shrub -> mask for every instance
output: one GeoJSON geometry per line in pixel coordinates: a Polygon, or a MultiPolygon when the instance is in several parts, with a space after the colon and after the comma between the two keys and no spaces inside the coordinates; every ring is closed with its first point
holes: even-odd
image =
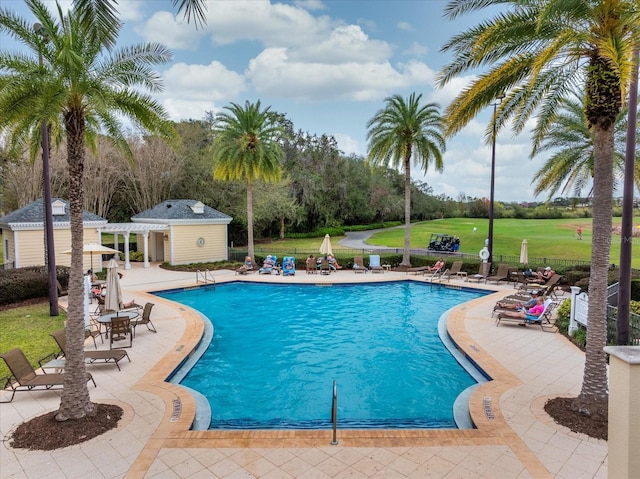
{"type": "MultiPolygon", "coordinates": [[[[0,270],[0,305],[10,304],[19,302],[30,299],[48,297],[48,274],[46,266],[36,266],[23,268],[4,270],[0,270]]],[[[57,266],[57,278],[63,288],[68,287],[69,267],[57,266]]]]}
{"type": "Polygon", "coordinates": [[[572,337],[573,342],[580,347],[583,348],[586,346],[587,334],[587,332],[585,328],[581,327],[579,327],[574,333],[572,337]]]}
{"type": "Polygon", "coordinates": [[[130,251],[129,253],[129,257],[130,261],[135,262],[144,262],[144,252],[140,251],[130,251]]]}
{"type": "Polygon", "coordinates": [[[557,317],[559,320],[566,321],[564,320],[569,321],[570,317],[571,307],[571,299],[567,299],[558,307],[557,312],[557,317]]]}
{"type": "Polygon", "coordinates": [[[630,310],[631,312],[636,314],[640,314],[640,301],[636,301],[632,300],[630,303],[630,310]]]}

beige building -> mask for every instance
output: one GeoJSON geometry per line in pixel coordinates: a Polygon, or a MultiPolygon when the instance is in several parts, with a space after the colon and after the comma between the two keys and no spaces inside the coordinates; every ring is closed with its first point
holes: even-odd
{"type": "MultiPolygon", "coordinates": [[[[41,265],[45,265],[45,242],[43,200],[39,199],[0,218],[0,226],[2,230],[4,261],[16,268],[41,265]]],[[[55,198],[52,202],[52,208],[55,260],[57,265],[70,266],[71,255],[63,253],[71,249],[71,238],[69,205],[67,201],[55,198]]],[[[99,243],[98,228],[107,224],[107,220],[84,210],[83,215],[83,243],[99,243]]],[[[91,255],[85,255],[83,269],[89,269],[91,264],[91,255]]],[[[93,259],[94,263],[101,261],[97,253],[93,259]]]]}
{"type": "Polygon", "coordinates": [[[172,265],[176,265],[203,262],[228,260],[228,224],[232,221],[231,217],[201,203],[193,200],[167,200],[150,209],[133,216],[132,221],[136,224],[159,224],[166,225],[166,229],[162,231],[150,231],[148,239],[150,261],[165,261],[172,265]]]}
{"type": "MultiPolygon", "coordinates": [[[[132,234],[136,236],[138,251],[144,252],[144,267],[150,267],[149,261],[167,262],[173,265],[228,260],[228,226],[232,218],[196,200],[168,200],[131,218],[133,223],[108,223],[105,219],[85,211],[83,215],[84,225],[83,242],[102,244],[102,233],[114,234],[114,248],[118,249],[120,239],[124,241],[124,269],[130,269],[129,246],[132,234]]],[[[4,262],[15,268],[44,265],[44,237],[42,200],[38,200],[1,218],[0,225],[3,235],[4,262]]],[[[53,210],[54,239],[56,265],[70,266],[71,255],[64,252],[71,249],[71,241],[68,202],[56,198],[52,203],[53,210]]],[[[91,257],[90,253],[85,255],[83,269],[93,268],[96,272],[102,269],[102,257],[96,253],[91,257]]]]}

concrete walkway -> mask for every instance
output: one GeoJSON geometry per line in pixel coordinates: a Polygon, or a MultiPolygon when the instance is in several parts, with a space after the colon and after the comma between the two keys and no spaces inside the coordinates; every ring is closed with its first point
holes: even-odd
{"type": "MultiPolygon", "coordinates": [[[[514,290],[509,286],[500,286],[501,292],[456,307],[448,317],[449,333],[462,350],[494,379],[474,391],[468,405],[477,429],[426,431],[387,430],[383,431],[338,431],[339,446],[330,445],[331,431],[189,431],[196,410],[192,397],[180,387],[163,381],[188,354],[202,335],[203,326],[198,314],[188,308],[151,295],[146,291],[195,286],[195,274],[163,271],[156,264],[146,270],[136,263],[121,279],[125,300],[154,301],[153,318],[158,334],[139,328],[130,353],[131,363],[121,362],[121,373],[112,365],[90,365],[98,387],[90,386],[92,401],[119,404],[126,412],[118,428],[83,444],[51,452],[11,450],[5,437],[22,421],[58,408],[59,391],[19,392],[11,404],[0,404],[0,431],[5,439],[0,450],[0,478],[221,478],[230,479],[253,478],[417,478],[562,478],[607,478],[607,445],[554,424],[543,410],[545,400],[555,396],[575,396],[580,390],[585,355],[559,334],[544,333],[538,327],[496,326],[490,315],[495,300],[514,290]]],[[[423,277],[394,272],[380,274],[356,274],[346,270],[326,276],[299,273],[294,277],[260,275],[236,276],[232,271],[215,272],[216,283],[231,281],[334,283],[399,280],[425,281],[423,277]]],[[[452,281],[451,286],[463,286],[467,283],[452,281]]]]}

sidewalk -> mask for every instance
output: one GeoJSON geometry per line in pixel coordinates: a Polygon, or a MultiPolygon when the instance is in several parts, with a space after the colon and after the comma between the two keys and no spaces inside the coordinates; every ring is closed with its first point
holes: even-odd
{"type": "MultiPolygon", "coordinates": [[[[203,332],[199,316],[187,307],[150,295],[146,291],[195,286],[195,274],[164,271],[156,265],[146,269],[137,264],[123,274],[122,285],[125,300],[134,299],[139,303],[154,301],[153,320],[159,333],[139,330],[130,353],[131,363],[122,363],[121,373],[112,365],[91,366],[98,388],[90,387],[92,401],[119,404],[126,412],[118,428],[83,444],[46,453],[9,449],[5,440],[0,449],[0,478],[120,478],[258,478],[265,479],[288,478],[514,478],[607,478],[607,445],[554,424],[542,409],[546,398],[577,395],[581,385],[584,362],[584,354],[558,334],[545,333],[534,327],[495,326],[490,313],[496,297],[502,297],[511,287],[499,287],[505,291],[466,303],[453,310],[448,319],[449,333],[462,350],[494,378],[478,388],[470,400],[470,411],[479,429],[430,431],[348,431],[338,430],[338,446],[330,445],[332,431],[189,431],[195,408],[191,396],[178,386],[163,381],[191,350],[203,332]]],[[[381,274],[356,274],[346,270],[326,276],[308,275],[300,270],[295,277],[260,275],[237,276],[231,271],[214,272],[216,283],[232,281],[331,283],[370,281],[409,280],[424,281],[422,277],[396,272],[381,274]]],[[[59,403],[59,392],[18,393],[12,403],[0,405],[0,431],[4,437],[23,420],[56,409],[59,403]]],[[[463,286],[467,283],[452,281],[452,286],[463,286]]]]}

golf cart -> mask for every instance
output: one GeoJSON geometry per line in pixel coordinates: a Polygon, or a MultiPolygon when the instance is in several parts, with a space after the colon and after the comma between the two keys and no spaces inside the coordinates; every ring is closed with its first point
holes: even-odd
{"type": "Polygon", "coordinates": [[[427,250],[431,251],[444,252],[453,252],[459,250],[459,239],[453,236],[444,234],[432,234],[427,250]]]}

